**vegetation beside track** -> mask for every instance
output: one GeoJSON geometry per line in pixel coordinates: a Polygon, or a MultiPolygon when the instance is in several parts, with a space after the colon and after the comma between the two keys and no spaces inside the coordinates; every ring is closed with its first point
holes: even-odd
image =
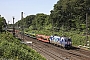
{"type": "Polygon", "coordinates": [[[26,44],[22,44],[21,41],[13,37],[10,33],[6,33],[5,35],[4,31],[1,35],[0,33],[0,59],[3,59],[1,60],[5,59],[18,60],[47,60],[45,58],[40,55],[40,54],[33,50],[28,46],[26,44]]]}

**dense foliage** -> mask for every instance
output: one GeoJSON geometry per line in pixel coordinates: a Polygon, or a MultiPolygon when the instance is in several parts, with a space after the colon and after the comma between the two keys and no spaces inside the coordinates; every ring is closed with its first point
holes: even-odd
{"type": "Polygon", "coordinates": [[[47,26],[49,24],[47,20],[49,19],[49,15],[43,14],[44,13],[40,13],[36,14],[35,20],[32,21],[32,27],[34,27],[39,30],[44,29],[46,25],[47,26]]]}
{"type": "MultiPolygon", "coordinates": [[[[64,26],[65,31],[66,30],[70,29],[69,30],[73,28],[76,30],[79,29],[80,30],[84,30],[85,29],[86,19],[86,13],[90,14],[90,6],[89,2],[90,2],[89,0],[60,0],[57,2],[58,3],[54,5],[54,9],[52,11],[51,9],[51,14],[50,15],[53,21],[54,25],[54,27],[59,27],[59,28],[63,26],[64,26]]],[[[90,18],[89,16],[88,18],[89,21],[90,18]]],[[[89,22],[88,20],[88,24],[90,23],[90,20],[89,22]]],[[[90,24],[88,27],[90,28],[90,24]]]]}
{"type": "Polygon", "coordinates": [[[15,38],[9,33],[5,34],[6,33],[2,33],[1,35],[0,33],[0,59],[2,60],[6,59],[5,60],[13,59],[11,60],[46,60],[40,55],[38,54],[40,53],[38,53],[30,48],[30,47],[25,44],[23,44],[20,42],[21,41],[15,38]]]}
{"type": "Polygon", "coordinates": [[[7,24],[5,18],[0,16],[0,31],[1,33],[4,29],[4,27],[5,29],[7,24]]]}
{"type": "Polygon", "coordinates": [[[28,16],[27,17],[22,19],[23,20],[19,20],[18,23],[17,21],[15,25],[21,27],[21,29],[24,25],[25,28],[28,28],[30,25],[31,27],[32,21],[33,20],[35,19],[35,15],[30,15],[28,16]]]}

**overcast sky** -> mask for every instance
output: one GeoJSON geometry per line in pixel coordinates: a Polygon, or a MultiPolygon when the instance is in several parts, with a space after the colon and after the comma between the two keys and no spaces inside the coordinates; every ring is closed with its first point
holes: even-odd
{"type": "Polygon", "coordinates": [[[24,17],[28,16],[26,15],[30,15],[34,14],[34,15],[38,13],[41,13],[50,14],[50,10],[52,10],[54,5],[55,4],[56,4],[58,0],[0,0],[0,16],[1,14],[4,18],[5,16],[5,18],[8,23],[9,20],[11,24],[12,23],[12,19],[13,15],[15,18],[15,22],[19,20],[20,20],[21,16],[21,12],[24,12],[24,17]]]}

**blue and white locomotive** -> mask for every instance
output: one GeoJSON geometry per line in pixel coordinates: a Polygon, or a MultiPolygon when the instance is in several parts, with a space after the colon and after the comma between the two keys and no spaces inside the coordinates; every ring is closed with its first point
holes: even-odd
{"type": "Polygon", "coordinates": [[[62,47],[67,48],[71,48],[72,47],[72,43],[70,38],[66,37],[54,36],[50,36],[50,43],[53,43],[62,47]]]}

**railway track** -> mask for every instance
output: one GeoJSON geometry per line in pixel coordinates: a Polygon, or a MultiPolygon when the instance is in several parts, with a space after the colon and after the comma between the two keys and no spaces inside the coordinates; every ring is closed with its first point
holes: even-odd
{"type": "MultiPolygon", "coordinates": [[[[59,54],[59,55],[55,53],[55,51],[52,52],[50,49],[48,49],[47,45],[44,45],[39,43],[40,41],[34,40],[31,38],[28,39],[26,36],[24,42],[26,40],[27,41],[31,41],[29,40],[33,41],[33,46],[30,45],[32,44],[27,44],[32,47],[34,48],[32,49],[34,49],[44,56],[45,58],[46,56],[47,60],[67,60],[67,58],[62,56],[62,55],[59,54]]],[[[42,43],[43,42],[41,42],[41,43],[42,43]]]]}
{"type": "MultiPolygon", "coordinates": [[[[77,50],[68,50],[62,49],[53,45],[42,42],[35,39],[30,38],[26,36],[23,37],[25,38],[24,41],[32,41],[33,43],[33,49],[34,49],[45,57],[46,57],[47,60],[90,60],[90,55],[89,57],[90,53],[90,52],[86,52],[86,51],[82,49],[77,49],[79,50],[75,49],[77,50]]],[[[19,36],[20,38],[20,35],[19,36]]],[[[29,45],[30,47],[30,44],[29,45]]]]}
{"type": "Polygon", "coordinates": [[[60,54],[59,56],[50,51],[47,50],[47,49],[39,47],[34,46],[34,49],[37,50],[37,48],[39,52],[45,54],[49,57],[51,58],[47,60],[66,60],[68,58],[62,57],[60,54]],[[57,57],[57,58],[56,59],[56,57],[57,57]]]}
{"type": "MultiPolygon", "coordinates": [[[[59,55],[63,55],[64,59],[75,60],[83,60],[90,59],[88,56],[77,52],[78,51],[71,51],[73,50],[69,51],[71,50],[67,51],[69,50],[64,51],[66,50],[59,48],[58,50],[58,47],[52,46],[51,47],[47,44],[42,43],[46,46],[45,49],[48,45],[49,49],[48,47],[47,50],[51,49],[53,53],[57,54],[60,58],[61,56],[59,55]]],[[[36,44],[36,43],[35,42],[35,44],[36,44]]],[[[40,45],[41,45],[41,44],[40,43],[40,45]]],[[[43,47],[42,46],[42,48],[43,48],[43,47]]]]}

